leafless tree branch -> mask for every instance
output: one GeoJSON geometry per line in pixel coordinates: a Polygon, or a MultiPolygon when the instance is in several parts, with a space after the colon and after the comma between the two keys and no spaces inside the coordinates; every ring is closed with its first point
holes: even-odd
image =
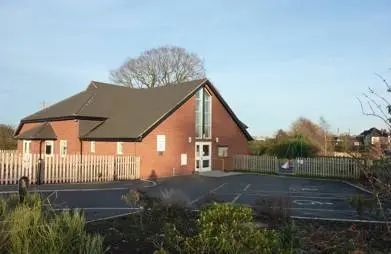
{"type": "Polygon", "coordinates": [[[185,49],[173,46],[163,46],[165,47],[156,48],[145,51],[136,58],[127,59],[125,63],[117,69],[110,71],[110,78],[113,82],[134,88],[148,88],[168,85],[205,77],[205,71],[203,62],[196,54],[187,52],[185,49]]]}
{"type": "Polygon", "coordinates": [[[391,87],[388,82],[384,77],[377,73],[374,74],[387,86],[387,91],[391,91],[391,87]]]}

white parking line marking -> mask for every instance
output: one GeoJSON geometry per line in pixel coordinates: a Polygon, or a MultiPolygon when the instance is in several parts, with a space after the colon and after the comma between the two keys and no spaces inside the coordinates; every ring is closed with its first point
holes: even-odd
{"type": "Polygon", "coordinates": [[[327,202],[327,203],[311,200],[294,200],[293,203],[300,205],[331,205],[334,203],[327,202]]]}
{"type": "Polygon", "coordinates": [[[315,217],[295,216],[290,216],[290,218],[296,219],[313,220],[331,221],[348,222],[360,222],[365,223],[382,224],[386,224],[389,222],[385,221],[381,221],[367,220],[346,219],[331,218],[315,217]]]}
{"type": "MultiPolygon", "coordinates": [[[[307,196],[295,195],[294,196],[288,195],[280,195],[283,197],[288,198],[307,199],[313,199],[332,200],[347,200],[350,196],[343,197],[339,196],[331,196],[323,197],[315,196],[311,196],[305,195],[307,196]]],[[[249,192],[251,193],[244,193],[243,195],[250,197],[265,197],[263,196],[269,197],[273,195],[266,193],[259,194],[249,192]]],[[[240,194],[236,192],[237,193],[219,193],[220,196],[224,196],[225,195],[227,196],[232,195],[230,196],[240,194]]]]}
{"type": "Polygon", "coordinates": [[[244,191],[246,191],[250,188],[251,184],[247,184],[243,190],[244,191]]]}
{"type": "Polygon", "coordinates": [[[137,208],[123,207],[83,207],[80,207],[76,208],[57,208],[52,210],[56,211],[60,211],[77,210],[87,210],[85,211],[92,210],[141,210],[141,208],[137,208]]]}
{"type": "Polygon", "coordinates": [[[215,188],[209,191],[211,192],[213,192],[211,193],[215,192],[219,189],[226,185],[228,183],[224,183],[215,188]]]}
{"type": "Polygon", "coordinates": [[[303,188],[300,190],[305,191],[317,191],[320,189],[314,188],[303,188]]]}
{"type": "MultiPolygon", "coordinates": [[[[119,188],[110,188],[96,189],[98,188],[91,189],[93,188],[87,189],[65,189],[43,190],[33,189],[29,189],[29,192],[47,193],[50,192],[81,192],[100,191],[108,191],[125,190],[129,190],[129,188],[121,187],[117,187],[119,188]]],[[[18,193],[18,191],[16,190],[14,191],[0,191],[0,194],[7,194],[18,193]]]]}
{"type": "Polygon", "coordinates": [[[193,204],[199,201],[205,197],[205,195],[202,195],[198,197],[190,202],[190,204],[193,204]]]}
{"type": "Polygon", "coordinates": [[[133,214],[137,213],[137,211],[133,212],[130,212],[122,214],[115,215],[113,216],[103,217],[98,219],[86,221],[86,223],[92,223],[106,220],[118,218],[127,216],[133,214]]]}
{"type": "Polygon", "coordinates": [[[237,195],[236,195],[234,199],[233,199],[231,203],[233,204],[241,197],[242,193],[241,193],[237,195]]]}

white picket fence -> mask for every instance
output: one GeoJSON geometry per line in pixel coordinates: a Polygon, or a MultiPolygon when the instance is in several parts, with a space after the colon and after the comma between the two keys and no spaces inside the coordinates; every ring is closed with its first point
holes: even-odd
{"type": "Polygon", "coordinates": [[[93,155],[72,155],[62,156],[58,155],[50,156],[42,156],[43,162],[39,167],[39,154],[24,155],[20,153],[12,153],[2,152],[0,155],[0,184],[16,184],[21,177],[26,176],[30,178],[31,183],[35,184],[40,177],[42,183],[82,183],[118,180],[140,179],[140,157],[134,156],[115,156],[93,155]]]}
{"type": "Polygon", "coordinates": [[[236,170],[243,170],[264,173],[278,173],[279,169],[279,161],[277,157],[267,156],[261,156],[241,155],[237,155],[233,157],[233,169],[236,170]]]}
{"type": "MultiPolygon", "coordinates": [[[[360,164],[364,163],[364,160],[355,158],[331,157],[318,157],[314,158],[298,158],[291,161],[293,168],[292,174],[306,176],[352,179],[358,179],[360,176],[360,164]]],[[[281,165],[286,162],[286,160],[282,160],[272,156],[237,155],[233,157],[233,170],[244,170],[253,172],[268,173],[276,173],[280,172],[281,165]]]]}

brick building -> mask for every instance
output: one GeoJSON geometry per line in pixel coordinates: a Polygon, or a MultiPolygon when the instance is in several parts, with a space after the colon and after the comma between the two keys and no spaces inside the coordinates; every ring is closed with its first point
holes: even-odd
{"type": "Polygon", "coordinates": [[[26,154],[33,153],[40,153],[45,156],[75,154],[120,155],[137,155],[141,157],[141,177],[146,178],[153,175],[159,177],[180,174],[217,169],[229,170],[232,165],[232,155],[249,153],[248,141],[253,139],[247,131],[247,126],[242,123],[233,112],[212,83],[205,78],[184,83],[155,88],[143,89],[137,89],[92,81],[86,89],[77,94],[22,119],[15,133],[15,137],[18,141],[18,150],[26,154]]]}

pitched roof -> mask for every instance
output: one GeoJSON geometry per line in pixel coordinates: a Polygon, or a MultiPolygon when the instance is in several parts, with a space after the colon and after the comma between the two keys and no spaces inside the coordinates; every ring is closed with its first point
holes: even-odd
{"type": "Polygon", "coordinates": [[[373,127],[369,129],[364,131],[358,135],[361,136],[366,136],[370,134],[370,135],[375,136],[380,136],[387,137],[388,135],[386,131],[384,130],[380,130],[374,127],[373,127]]]}
{"type": "Polygon", "coordinates": [[[236,117],[218,92],[207,79],[200,79],[183,83],[154,88],[144,89],[138,89],[109,84],[95,81],[91,82],[87,89],[79,93],[36,113],[24,118],[21,122],[28,122],[47,121],[59,119],[80,119],[80,138],[87,140],[122,139],[127,140],[139,140],[149,132],[156,125],[194,94],[199,88],[207,83],[212,89],[245,134],[247,138],[251,139],[251,136],[247,133],[245,125],[236,117]]]}
{"type": "Polygon", "coordinates": [[[16,139],[35,140],[56,140],[57,138],[55,133],[50,123],[46,122],[30,129],[15,137],[16,139]]]}

